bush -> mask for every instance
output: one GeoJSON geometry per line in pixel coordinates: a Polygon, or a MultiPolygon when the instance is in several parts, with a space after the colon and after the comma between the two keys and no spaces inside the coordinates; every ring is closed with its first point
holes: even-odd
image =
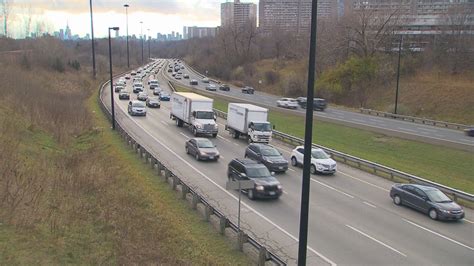
{"type": "Polygon", "coordinates": [[[76,60],[75,60],[71,62],[69,60],[68,65],[77,71],[80,70],[81,67],[79,62],[76,60]]]}
{"type": "Polygon", "coordinates": [[[52,65],[53,70],[57,71],[58,72],[63,73],[65,71],[65,67],[64,64],[60,58],[56,57],[52,65]]]}
{"type": "Polygon", "coordinates": [[[264,75],[265,76],[265,80],[267,84],[272,85],[276,84],[280,79],[280,74],[272,70],[269,71],[266,71],[264,75]]]}

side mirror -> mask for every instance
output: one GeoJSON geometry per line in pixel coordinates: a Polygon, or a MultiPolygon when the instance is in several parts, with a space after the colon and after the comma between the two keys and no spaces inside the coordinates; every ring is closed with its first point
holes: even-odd
{"type": "Polygon", "coordinates": [[[241,173],[240,176],[244,178],[247,177],[246,173],[241,173]]]}

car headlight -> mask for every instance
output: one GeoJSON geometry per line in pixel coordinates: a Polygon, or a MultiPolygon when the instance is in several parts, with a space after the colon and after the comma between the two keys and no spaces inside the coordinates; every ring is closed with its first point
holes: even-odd
{"type": "Polygon", "coordinates": [[[196,128],[201,129],[202,129],[202,125],[197,124],[196,127],[196,128]]]}
{"type": "Polygon", "coordinates": [[[277,187],[280,191],[282,189],[282,185],[277,185],[277,187]]]}
{"type": "Polygon", "coordinates": [[[217,129],[218,129],[218,124],[214,124],[214,128],[217,129]]]}
{"type": "Polygon", "coordinates": [[[323,166],[320,164],[316,164],[316,168],[319,169],[323,169],[323,166]]]}
{"type": "Polygon", "coordinates": [[[260,185],[256,186],[255,189],[259,191],[263,191],[264,190],[264,186],[260,185]]]}
{"type": "Polygon", "coordinates": [[[448,210],[440,209],[441,212],[446,213],[450,213],[450,211],[448,210]]]}

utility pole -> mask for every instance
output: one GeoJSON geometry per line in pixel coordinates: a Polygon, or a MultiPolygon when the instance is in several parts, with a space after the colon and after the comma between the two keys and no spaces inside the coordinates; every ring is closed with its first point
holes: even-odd
{"type": "Polygon", "coordinates": [[[95,80],[96,76],[96,69],[95,54],[95,50],[94,35],[93,18],[92,0],[90,0],[90,8],[91,26],[91,31],[92,49],[92,54],[93,72],[93,77],[95,80]]]}
{"type": "Polygon", "coordinates": [[[151,40],[150,35],[150,29],[147,29],[148,39],[148,59],[149,59],[151,58],[150,45],[151,40]]]}
{"type": "Polygon", "coordinates": [[[401,51],[403,39],[403,35],[400,35],[398,51],[398,60],[397,73],[396,92],[395,101],[394,114],[397,114],[398,104],[399,88],[400,70],[401,51]]]}
{"type": "Polygon", "coordinates": [[[141,53],[142,61],[141,59],[142,66],[144,63],[144,52],[143,49],[144,49],[143,45],[144,47],[143,42],[143,21],[140,21],[141,27],[141,53]]]}
{"type": "Polygon", "coordinates": [[[128,24],[128,9],[129,5],[128,4],[124,4],[124,5],[126,12],[126,37],[127,53],[127,66],[128,70],[130,68],[129,51],[129,41],[128,24]]]}

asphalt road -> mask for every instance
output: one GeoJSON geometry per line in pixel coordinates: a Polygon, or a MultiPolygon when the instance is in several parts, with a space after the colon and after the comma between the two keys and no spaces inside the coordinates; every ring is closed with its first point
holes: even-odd
{"type": "MultiPolygon", "coordinates": [[[[445,222],[433,221],[427,216],[404,207],[399,207],[393,204],[388,194],[392,184],[389,181],[338,163],[338,172],[333,176],[312,176],[310,206],[308,248],[308,265],[336,264],[341,265],[474,265],[474,213],[470,210],[466,210],[466,219],[458,222],[445,222]]],[[[244,140],[234,140],[224,129],[225,120],[217,119],[220,127],[218,138],[212,139],[223,157],[217,162],[199,162],[185,153],[184,146],[185,141],[194,136],[185,128],[178,128],[169,117],[170,109],[170,102],[163,102],[160,109],[148,109],[147,117],[130,117],[126,110],[128,101],[120,101],[115,93],[117,121],[141,144],[161,160],[179,176],[183,178],[214,205],[233,221],[237,220],[237,192],[225,190],[227,164],[232,158],[243,157],[246,144],[244,140]]],[[[280,200],[252,201],[243,196],[242,227],[260,242],[288,260],[290,264],[296,264],[302,168],[291,167],[286,173],[277,176],[285,191],[280,200]]],[[[292,148],[278,141],[272,141],[287,159],[292,148]]],[[[105,90],[102,97],[110,105],[110,90],[105,90]]],[[[162,87],[166,89],[167,85],[162,75],[157,75],[162,87]]],[[[126,87],[131,91],[130,84],[126,87]]]]}
{"type": "MultiPolygon", "coordinates": [[[[314,117],[321,120],[373,131],[397,137],[425,142],[474,152],[474,138],[466,136],[462,131],[408,122],[375,116],[329,107],[323,112],[314,112],[314,117]]],[[[257,104],[266,107],[281,108],[276,106],[276,101],[281,97],[257,91],[253,95],[243,94],[240,88],[230,85],[231,90],[229,92],[216,90],[216,94],[234,97],[238,99],[257,104]]],[[[199,83],[195,88],[205,90],[206,83],[201,82],[201,74],[195,72],[187,66],[182,72],[189,74],[191,79],[197,79],[199,83]]],[[[169,75],[170,79],[189,86],[189,80],[185,79],[180,80],[176,80],[169,75]]],[[[299,108],[292,111],[297,114],[305,115],[305,109],[299,108]]],[[[218,87],[218,83],[210,82],[218,87]]]]}

